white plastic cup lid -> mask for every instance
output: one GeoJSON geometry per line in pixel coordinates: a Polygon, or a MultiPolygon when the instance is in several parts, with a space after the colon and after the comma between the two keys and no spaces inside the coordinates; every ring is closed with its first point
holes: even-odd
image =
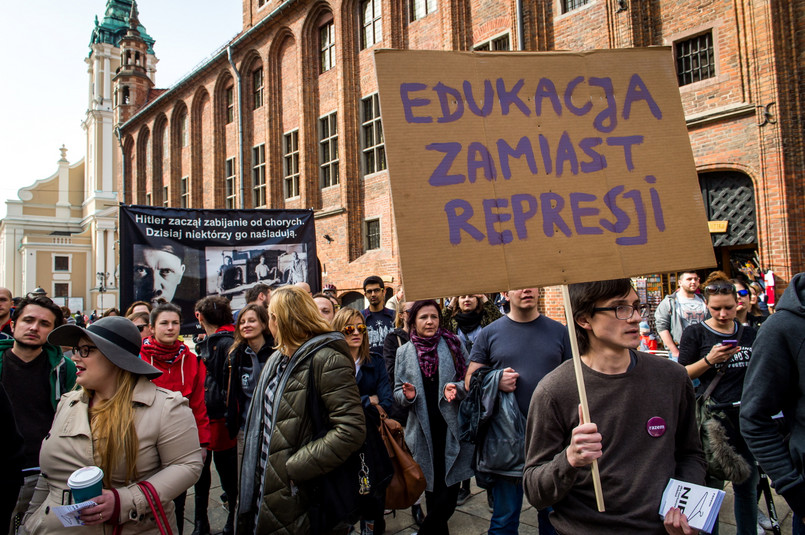
{"type": "Polygon", "coordinates": [[[79,469],[73,472],[67,481],[68,485],[72,489],[81,489],[93,486],[103,479],[104,473],[99,467],[93,466],[87,466],[79,469]]]}

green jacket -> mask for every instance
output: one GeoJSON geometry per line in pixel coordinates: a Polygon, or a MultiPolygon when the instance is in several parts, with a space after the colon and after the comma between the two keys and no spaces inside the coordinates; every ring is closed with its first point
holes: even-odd
{"type": "MultiPolygon", "coordinates": [[[[50,374],[51,402],[55,411],[61,395],[74,389],[76,378],[76,368],[74,363],[69,359],[65,358],[60,348],[48,343],[42,347],[50,364],[51,368],[50,374]]],[[[2,369],[3,361],[2,354],[8,349],[12,348],[14,343],[13,339],[0,340],[0,378],[2,375],[2,369]]]]}
{"type": "Polygon", "coordinates": [[[355,377],[355,366],[343,337],[340,333],[327,333],[302,346],[294,353],[277,386],[274,406],[267,464],[263,477],[263,494],[258,498],[260,483],[257,479],[262,438],[265,389],[283,357],[277,350],[269,359],[263,370],[247,417],[238,509],[238,533],[300,534],[309,532],[308,503],[305,483],[343,464],[349,456],[360,448],[365,439],[365,420],[355,377]],[[325,408],[331,428],[321,439],[312,440],[312,429],[307,407],[308,370],[311,365],[319,395],[325,408]],[[289,481],[294,481],[295,489],[291,488],[289,481]],[[257,516],[257,527],[253,524],[257,516]]]}

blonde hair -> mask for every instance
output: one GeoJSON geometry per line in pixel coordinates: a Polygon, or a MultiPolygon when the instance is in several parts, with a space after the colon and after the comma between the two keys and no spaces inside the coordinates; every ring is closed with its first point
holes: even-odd
{"type": "MultiPolygon", "coordinates": [[[[334,317],[332,324],[334,330],[341,332],[341,331],[346,325],[349,322],[356,317],[360,318],[361,322],[365,324],[363,315],[357,310],[349,307],[346,307],[339,310],[334,317]]],[[[356,363],[361,365],[370,359],[369,352],[368,333],[365,331],[363,335],[362,343],[358,350],[358,358],[356,359],[356,363]]]]}
{"type": "Polygon", "coordinates": [[[321,315],[312,297],[301,288],[293,286],[283,286],[273,291],[268,311],[269,318],[273,317],[276,323],[276,331],[274,335],[276,345],[273,347],[290,356],[289,347],[297,348],[313,336],[333,331],[321,315]]]}
{"type": "MultiPolygon", "coordinates": [[[[134,408],[132,400],[133,392],[139,376],[119,368],[116,378],[117,386],[115,394],[108,400],[100,401],[89,409],[90,426],[95,444],[95,450],[100,458],[99,467],[104,471],[104,488],[111,488],[113,472],[124,458],[125,460],[125,485],[129,484],[138,478],[136,466],[139,442],[134,423],[134,408]]],[[[94,395],[94,391],[83,390],[90,396],[94,395]]]]}

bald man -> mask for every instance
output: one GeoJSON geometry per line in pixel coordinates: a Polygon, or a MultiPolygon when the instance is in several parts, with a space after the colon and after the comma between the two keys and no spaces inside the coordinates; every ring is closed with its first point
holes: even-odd
{"type": "Polygon", "coordinates": [[[311,288],[308,283],[304,282],[305,281],[295,282],[294,286],[298,287],[305,291],[312,296],[312,292],[311,288]]]}
{"type": "Polygon", "coordinates": [[[13,335],[11,325],[11,311],[13,304],[11,291],[6,288],[0,287],[0,339],[8,339],[13,338],[13,335]]]}

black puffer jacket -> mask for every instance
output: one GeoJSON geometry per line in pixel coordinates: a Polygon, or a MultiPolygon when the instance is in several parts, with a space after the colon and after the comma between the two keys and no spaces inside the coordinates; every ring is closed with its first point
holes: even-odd
{"type": "Polygon", "coordinates": [[[232,329],[225,328],[206,337],[197,347],[198,355],[204,362],[207,370],[205,382],[205,401],[208,415],[210,419],[237,419],[238,405],[237,400],[234,395],[229,395],[234,379],[229,361],[229,353],[234,340],[232,329]]]}

